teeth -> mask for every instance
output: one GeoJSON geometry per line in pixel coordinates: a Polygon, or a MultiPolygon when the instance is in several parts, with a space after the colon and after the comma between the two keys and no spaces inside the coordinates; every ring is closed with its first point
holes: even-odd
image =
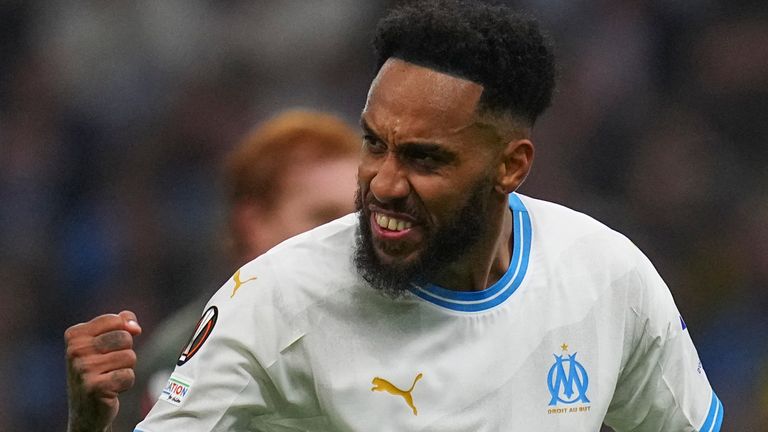
{"type": "Polygon", "coordinates": [[[387,228],[389,219],[388,217],[383,215],[379,215],[378,217],[377,215],[377,224],[378,222],[379,226],[387,228]]]}
{"type": "Polygon", "coordinates": [[[405,221],[390,217],[380,214],[376,214],[374,218],[377,224],[381,227],[389,230],[396,231],[401,231],[412,227],[412,223],[408,221],[405,221]]]}

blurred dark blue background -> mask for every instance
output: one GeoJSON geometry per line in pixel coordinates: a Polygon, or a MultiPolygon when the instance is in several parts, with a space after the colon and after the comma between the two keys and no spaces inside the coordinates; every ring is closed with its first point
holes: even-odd
{"type": "MultiPolygon", "coordinates": [[[[0,430],[63,430],[66,416],[63,331],[70,325],[102,313],[135,309],[146,332],[193,296],[216,289],[232,272],[223,256],[224,203],[218,183],[218,161],[243,132],[276,111],[294,105],[331,110],[356,123],[372,75],[371,30],[391,1],[328,0],[299,2],[271,1],[138,0],[132,2],[7,0],[0,2],[0,296],[0,384],[0,430]]],[[[762,1],[692,0],[531,0],[510,2],[537,15],[555,41],[561,76],[553,106],[536,127],[537,156],[534,171],[521,192],[582,210],[629,236],[647,253],[669,285],[688,324],[709,377],[727,409],[724,430],[768,430],[768,145],[768,7],[762,1]]]]}

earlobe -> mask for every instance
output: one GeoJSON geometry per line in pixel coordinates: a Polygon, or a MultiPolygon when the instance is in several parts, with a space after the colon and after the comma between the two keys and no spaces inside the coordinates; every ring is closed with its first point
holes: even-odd
{"type": "Polygon", "coordinates": [[[501,155],[502,160],[499,165],[497,183],[495,188],[499,193],[508,194],[515,191],[525,180],[530,170],[533,161],[534,153],[534,147],[532,142],[528,139],[516,139],[508,143],[501,155]]]}

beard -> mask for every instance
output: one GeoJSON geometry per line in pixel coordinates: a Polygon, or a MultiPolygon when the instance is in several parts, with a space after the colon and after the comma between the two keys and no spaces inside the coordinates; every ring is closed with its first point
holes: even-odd
{"type": "Polygon", "coordinates": [[[363,198],[359,186],[355,198],[355,202],[359,220],[355,251],[353,260],[359,275],[375,289],[393,298],[398,298],[408,292],[412,283],[421,284],[428,282],[448,266],[459,261],[486,233],[488,229],[487,217],[488,197],[492,182],[490,178],[484,178],[474,186],[467,201],[445,225],[434,231],[425,233],[424,243],[420,254],[413,262],[398,264],[384,264],[377,254],[374,246],[369,212],[364,210],[363,198]]]}

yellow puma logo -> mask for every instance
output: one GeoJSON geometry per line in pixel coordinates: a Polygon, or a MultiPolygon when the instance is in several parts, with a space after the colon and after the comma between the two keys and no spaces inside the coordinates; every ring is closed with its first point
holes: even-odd
{"type": "Polygon", "coordinates": [[[256,278],[258,277],[254,277],[244,280],[246,281],[241,281],[240,278],[240,274],[241,270],[239,268],[233,276],[233,279],[235,283],[235,285],[232,292],[231,297],[232,298],[240,287],[244,284],[250,281],[258,279],[256,278]]]}
{"type": "Polygon", "coordinates": [[[373,386],[370,390],[375,391],[385,391],[391,394],[403,397],[405,401],[412,409],[414,415],[417,415],[417,409],[414,404],[411,393],[416,385],[416,382],[422,378],[422,373],[418,373],[413,382],[412,386],[406,391],[400,389],[381,377],[374,377],[372,381],[373,386]]]}

